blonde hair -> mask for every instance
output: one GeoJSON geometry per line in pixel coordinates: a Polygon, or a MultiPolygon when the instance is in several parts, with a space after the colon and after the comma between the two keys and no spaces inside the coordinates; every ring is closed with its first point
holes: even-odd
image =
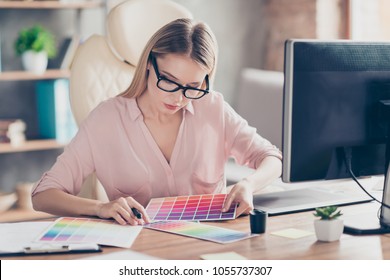
{"type": "Polygon", "coordinates": [[[121,95],[127,97],[138,97],[146,90],[148,73],[147,69],[147,65],[152,55],[156,57],[166,54],[178,54],[187,55],[201,66],[207,69],[210,81],[212,82],[215,74],[218,50],[217,43],[214,35],[209,27],[204,23],[200,22],[196,22],[190,19],[177,19],[164,26],[155,33],[150,39],[146,45],[142,53],[131,84],[121,95]]]}

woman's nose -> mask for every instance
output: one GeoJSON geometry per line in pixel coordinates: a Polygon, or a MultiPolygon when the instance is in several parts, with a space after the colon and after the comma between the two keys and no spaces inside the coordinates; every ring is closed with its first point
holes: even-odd
{"type": "Polygon", "coordinates": [[[174,99],[175,103],[180,104],[182,103],[184,97],[184,93],[183,90],[178,91],[174,96],[174,99]]]}

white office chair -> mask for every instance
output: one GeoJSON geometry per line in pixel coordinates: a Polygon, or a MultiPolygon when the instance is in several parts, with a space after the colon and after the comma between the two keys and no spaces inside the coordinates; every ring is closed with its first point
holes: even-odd
{"type": "MultiPolygon", "coordinates": [[[[250,125],[256,128],[258,133],[280,149],[282,144],[282,116],[283,90],[284,76],[282,72],[263,70],[251,68],[246,68],[242,70],[237,93],[233,105],[238,113],[247,120],[250,125]]],[[[236,182],[249,175],[254,171],[246,167],[239,166],[232,161],[229,161],[226,167],[226,176],[229,185],[236,182]]]]}
{"type": "MultiPolygon", "coordinates": [[[[178,18],[192,18],[191,13],[181,6],[168,0],[130,0],[122,3],[112,9],[108,15],[106,22],[107,36],[93,35],[80,46],[77,51],[71,67],[70,86],[70,98],[72,110],[77,123],[80,124],[86,117],[99,103],[124,91],[130,84],[139,58],[144,47],[151,36],[164,25],[178,18]]],[[[93,176],[88,178],[81,191],[81,196],[103,200],[107,199],[104,189],[96,183],[96,178],[93,176]]]]}
{"type": "Polygon", "coordinates": [[[235,106],[238,113],[247,120],[249,124],[257,128],[258,133],[280,149],[282,141],[283,90],[284,76],[282,72],[264,70],[249,68],[247,68],[242,70],[238,94],[235,106]]]}

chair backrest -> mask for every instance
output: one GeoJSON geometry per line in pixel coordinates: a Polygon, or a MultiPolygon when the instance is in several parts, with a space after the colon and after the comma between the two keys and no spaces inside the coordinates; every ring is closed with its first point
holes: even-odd
{"type": "Polygon", "coordinates": [[[238,113],[247,120],[249,124],[257,128],[258,133],[280,149],[282,141],[283,87],[284,77],[282,72],[262,70],[250,68],[246,68],[241,73],[240,83],[235,106],[238,113]]]}
{"type": "Polygon", "coordinates": [[[168,0],[128,0],[113,8],[107,16],[106,25],[107,36],[94,35],[89,38],[78,48],[71,66],[70,87],[70,99],[73,114],[78,124],[101,102],[124,91],[131,83],[138,60],[144,47],[151,36],[164,25],[178,18],[192,18],[191,13],[181,6],[168,0]]]}

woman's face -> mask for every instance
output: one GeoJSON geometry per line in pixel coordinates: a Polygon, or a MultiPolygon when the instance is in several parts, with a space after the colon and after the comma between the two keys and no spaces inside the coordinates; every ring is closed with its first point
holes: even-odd
{"type": "MultiPolygon", "coordinates": [[[[160,76],[170,80],[182,86],[197,88],[202,88],[205,78],[208,73],[206,69],[202,68],[198,63],[194,61],[189,57],[182,55],[172,54],[168,54],[156,58],[156,64],[160,76]]],[[[157,75],[152,63],[148,63],[149,73],[147,87],[147,93],[149,93],[154,107],[160,112],[166,114],[174,114],[187,105],[191,100],[186,98],[183,94],[182,88],[174,92],[167,92],[157,87],[157,82],[158,80],[157,75]]]]}

